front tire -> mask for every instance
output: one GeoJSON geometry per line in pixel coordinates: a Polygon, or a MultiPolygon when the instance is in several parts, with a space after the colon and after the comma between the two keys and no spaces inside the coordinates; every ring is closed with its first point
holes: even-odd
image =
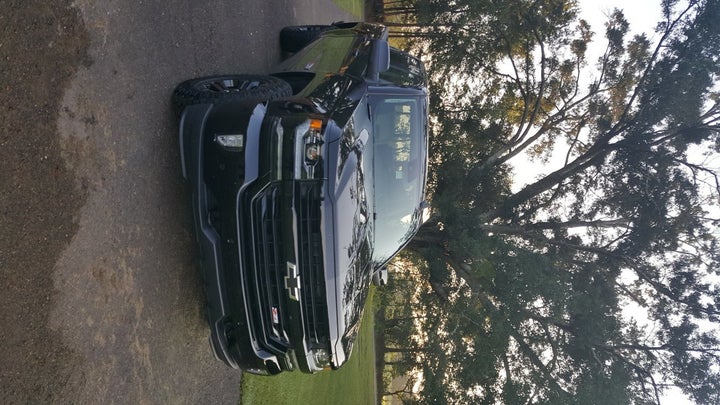
{"type": "Polygon", "coordinates": [[[174,90],[172,99],[175,105],[181,109],[189,105],[198,104],[212,104],[241,101],[248,102],[263,102],[292,95],[291,86],[283,80],[273,76],[240,74],[242,75],[228,75],[210,76],[188,80],[178,85],[174,90]]]}

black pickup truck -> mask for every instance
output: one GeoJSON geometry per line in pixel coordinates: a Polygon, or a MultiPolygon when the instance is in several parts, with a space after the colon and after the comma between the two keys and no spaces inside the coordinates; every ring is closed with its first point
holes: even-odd
{"type": "Polygon", "coordinates": [[[309,373],[340,367],[350,355],[371,281],[383,279],[386,264],[413,236],[422,223],[424,207],[427,159],[428,96],[424,67],[418,59],[387,45],[388,30],[380,24],[345,23],[328,26],[286,27],[281,33],[281,47],[293,54],[268,75],[224,75],[187,80],[176,87],[172,98],[182,111],[179,134],[183,174],[191,185],[193,210],[201,264],[206,280],[211,345],[216,356],[232,367],[259,374],[273,374],[296,369],[309,373]]]}

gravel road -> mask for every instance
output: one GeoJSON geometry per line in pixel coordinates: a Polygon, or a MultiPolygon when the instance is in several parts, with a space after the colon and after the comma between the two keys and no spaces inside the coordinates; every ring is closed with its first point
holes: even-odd
{"type": "Polygon", "coordinates": [[[322,23],[353,19],[328,0],[178,1],[0,0],[0,161],[0,403],[34,403],[221,404],[238,402],[241,374],[214,360],[207,342],[208,329],[203,318],[203,297],[194,258],[195,250],[187,187],[181,180],[176,136],[178,123],[168,102],[173,86],[185,78],[216,73],[260,73],[281,59],[277,35],[283,25],[322,23]]]}

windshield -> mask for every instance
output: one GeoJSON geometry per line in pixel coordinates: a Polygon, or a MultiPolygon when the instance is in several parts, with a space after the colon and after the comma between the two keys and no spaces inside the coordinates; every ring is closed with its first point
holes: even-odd
{"type": "Polygon", "coordinates": [[[374,155],[373,162],[375,190],[374,197],[375,227],[374,234],[375,238],[373,260],[377,263],[383,263],[392,257],[414,234],[419,224],[419,207],[424,197],[424,187],[426,152],[425,132],[421,99],[416,97],[373,97],[372,108],[374,155]]]}

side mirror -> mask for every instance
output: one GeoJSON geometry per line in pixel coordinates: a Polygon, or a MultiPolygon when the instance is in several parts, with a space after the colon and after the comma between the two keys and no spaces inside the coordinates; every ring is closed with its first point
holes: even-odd
{"type": "Polygon", "coordinates": [[[390,66],[390,48],[388,42],[382,39],[378,39],[373,42],[368,70],[368,76],[371,81],[379,81],[379,74],[388,70],[390,66]]]}
{"type": "Polygon", "coordinates": [[[383,286],[387,284],[389,274],[386,266],[384,266],[379,269],[375,270],[373,274],[372,275],[372,283],[377,286],[383,286]]]}

